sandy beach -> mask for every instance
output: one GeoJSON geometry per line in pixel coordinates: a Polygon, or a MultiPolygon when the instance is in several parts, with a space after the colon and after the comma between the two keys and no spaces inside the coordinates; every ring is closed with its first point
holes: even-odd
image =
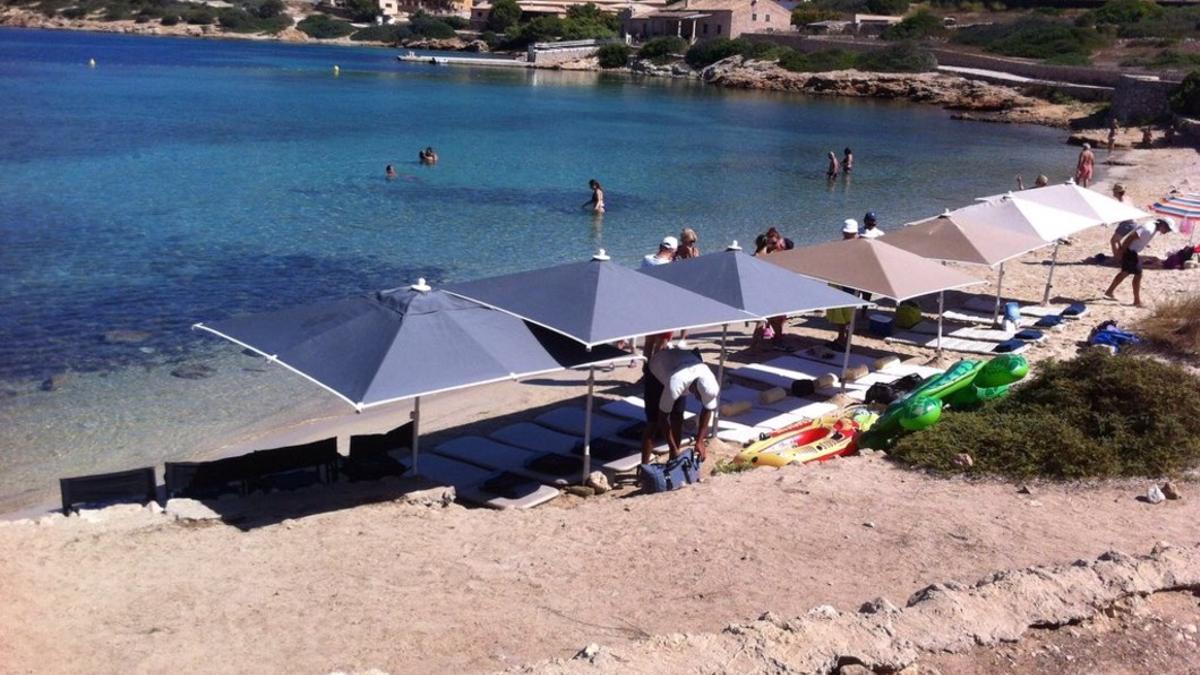
{"type": "MultiPolygon", "coordinates": [[[[715,476],[693,489],[655,496],[629,496],[629,490],[586,500],[568,496],[535,511],[509,512],[404,503],[404,483],[392,481],[253,497],[235,522],[185,522],[137,508],[87,518],[58,516],[0,525],[0,661],[7,672],[312,672],[382,670],[389,672],[491,672],[573,655],[591,642],[613,651],[647,649],[652,636],[719,633],[727,624],[753,620],[767,611],[794,617],[822,604],[851,612],[868,599],[884,595],[898,605],[922,586],[938,582],[971,583],[994,571],[1091,559],[1110,549],[1144,554],[1162,539],[1184,547],[1197,546],[1195,481],[1182,483],[1187,499],[1154,506],[1137,501],[1147,481],[1035,485],[1025,492],[1004,481],[936,478],[898,468],[879,455],[842,459],[823,465],[715,476]]],[[[506,383],[430,399],[423,404],[424,445],[529,417],[539,408],[584,396],[583,375],[569,372],[530,383],[506,383]]],[[[1090,303],[1093,312],[1028,353],[1032,362],[1071,356],[1092,326],[1109,318],[1128,326],[1150,310],[1131,307],[1127,285],[1116,302],[1100,299],[1116,268],[1085,263],[1086,258],[1108,249],[1110,231],[1096,228],[1061,248],[1053,297],[1090,303]]],[[[249,428],[239,428],[198,454],[215,457],[264,446],[388,429],[408,420],[406,406],[358,416],[318,396],[305,396],[297,407],[275,411],[249,428]]],[[[1200,159],[1192,149],[1122,151],[1105,170],[1104,185],[1122,181],[1136,204],[1148,204],[1171,187],[1195,187],[1200,178],[1200,159]]],[[[1045,251],[1007,265],[1006,294],[1026,301],[1039,301],[1047,270],[1045,251]]],[[[1026,673],[1049,667],[1035,658],[988,651],[938,660],[944,672],[1003,672],[1020,658],[1026,673]]],[[[1147,271],[1144,286],[1148,306],[1199,287],[1200,271],[1147,271]]],[[[641,370],[622,366],[597,378],[602,396],[629,388],[641,370]]],[[[1174,621],[1195,623],[1200,613],[1195,601],[1157,600],[1174,621]]],[[[928,359],[928,350],[897,348],[864,336],[855,344],[928,359]]],[[[1180,246],[1179,237],[1156,238],[1149,252],[1160,256],[1180,246]]],[[[830,339],[827,330],[789,328],[793,340],[830,339]]],[[[716,356],[712,332],[692,336],[709,356],[716,356]]],[[[734,362],[770,357],[741,350],[734,362]]],[[[626,672],[661,672],[650,661],[626,672]]],[[[1195,672],[1176,661],[1165,672],[1195,672]]],[[[732,455],[734,448],[718,444],[717,457],[732,455]]],[[[733,342],[743,348],[749,337],[740,331],[733,342]]]]}

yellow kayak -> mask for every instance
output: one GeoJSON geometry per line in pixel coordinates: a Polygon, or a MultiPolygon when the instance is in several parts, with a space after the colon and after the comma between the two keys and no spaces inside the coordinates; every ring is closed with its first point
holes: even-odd
{"type": "Polygon", "coordinates": [[[854,413],[843,413],[814,420],[779,431],[770,437],[750,445],[733,459],[733,464],[744,465],[780,467],[788,465],[827,460],[837,456],[852,454],[856,451],[858,434],[874,420],[874,413],[860,412],[854,413]]]}

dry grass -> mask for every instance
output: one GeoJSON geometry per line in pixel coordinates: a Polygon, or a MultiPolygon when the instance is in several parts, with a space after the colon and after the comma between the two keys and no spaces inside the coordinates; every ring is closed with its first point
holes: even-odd
{"type": "Polygon", "coordinates": [[[1146,342],[1150,349],[1195,361],[1200,359],[1200,295],[1190,295],[1179,299],[1169,300],[1158,304],[1152,315],[1144,319],[1137,325],[1135,330],[1146,342]]]}

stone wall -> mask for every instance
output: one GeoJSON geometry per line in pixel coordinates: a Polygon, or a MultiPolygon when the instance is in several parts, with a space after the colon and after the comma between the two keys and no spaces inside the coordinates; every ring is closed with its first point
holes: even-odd
{"type": "Polygon", "coordinates": [[[1128,126],[1160,120],[1170,116],[1169,96],[1180,83],[1174,81],[1164,80],[1154,76],[1124,75],[1115,88],[1111,112],[1124,126],[1128,126]]]}

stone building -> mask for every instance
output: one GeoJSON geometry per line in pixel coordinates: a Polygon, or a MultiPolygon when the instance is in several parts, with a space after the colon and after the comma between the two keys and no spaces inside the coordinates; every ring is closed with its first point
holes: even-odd
{"type": "Polygon", "coordinates": [[[663,36],[676,36],[692,41],[721,38],[736,38],[745,33],[756,33],[792,31],[790,11],[774,0],[680,0],[661,9],[630,10],[623,17],[623,32],[640,41],[663,36]]]}

